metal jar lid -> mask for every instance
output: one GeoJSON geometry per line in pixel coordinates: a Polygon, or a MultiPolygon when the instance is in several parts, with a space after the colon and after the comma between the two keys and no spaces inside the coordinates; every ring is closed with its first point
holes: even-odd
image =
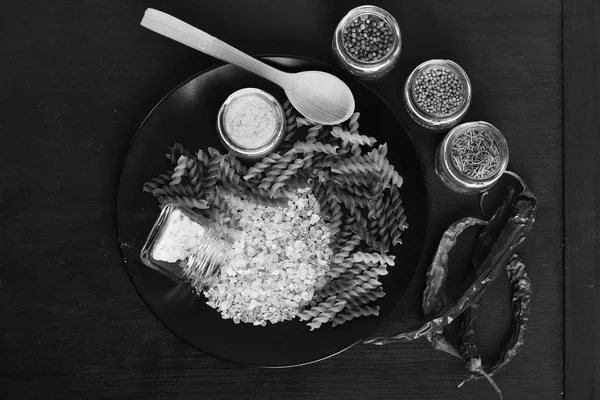
{"type": "Polygon", "coordinates": [[[233,153],[245,159],[256,159],[264,156],[274,151],[283,139],[286,129],[286,121],[284,109],[280,103],[270,94],[261,89],[253,88],[245,88],[232,93],[225,101],[218,112],[217,121],[217,129],[221,140],[226,147],[233,153]],[[228,112],[235,103],[239,100],[250,96],[256,96],[263,100],[271,109],[275,118],[275,126],[273,131],[265,142],[253,147],[240,143],[232,138],[231,134],[227,130],[226,120],[228,117],[228,112]]]}

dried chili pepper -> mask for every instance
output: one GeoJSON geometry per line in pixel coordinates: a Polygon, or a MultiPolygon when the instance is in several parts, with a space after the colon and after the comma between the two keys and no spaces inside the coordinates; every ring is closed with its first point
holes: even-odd
{"type": "Polygon", "coordinates": [[[478,346],[477,339],[475,334],[473,321],[477,318],[479,308],[479,304],[475,302],[463,315],[463,321],[461,325],[461,340],[460,353],[466,364],[467,368],[471,372],[487,379],[499,396],[500,400],[502,400],[503,396],[500,389],[490,375],[486,373],[482,365],[482,361],[478,346]]]}
{"type": "Polygon", "coordinates": [[[533,226],[537,207],[537,201],[535,197],[528,189],[518,195],[516,201],[511,210],[510,215],[499,234],[490,251],[478,270],[473,273],[470,279],[473,281],[463,294],[458,301],[444,308],[437,316],[428,318],[420,327],[414,330],[389,337],[379,337],[368,340],[364,343],[381,345],[393,342],[404,342],[414,340],[424,336],[429,337],[443,329],[474,304],[478,302],[481,296],[487,288],[498,276],[500,272],[512,257],[523,242],[533,226]]]}
{"type": "Polygon", "coordinates": [[[463,231],[472,226],[479,225],[486,225],[488,222],[475,218],[467,217],[453,223],[443,234],[432,262],[426,275],[426,287],[423,294],[422,306],[425,316],[439,313],[447,304],[447,300],[445,294],[445,287],[448,271],[449,253],[455,246],[458,238],[463,231]]]}
{"type": "MultiPolygon", "coordinates": [[[[487,225],[485,221],[474,218],[463,218],[450,226],[444,233],[441,239],[437,250],[426,276],[426,287],[424,291],[422,303],[423,311],[426,317],[439,313],[447,304],[447,299],[445,293],[445,286],[448,273],[449,252],[454,248],[461,233],[469,227],[477,225],[487,225]]],[[[456,350],[446,339],[443,335],[443,327],[440,331],[431,333],[428,338],[434,349],[445,352],[459,358],[461,357],[456,350]]]]}
{"type": "MultiPolygon", "coordinates": [[[[478,315],[479,303],[477,302],[463,312],[463,320],[461,326],[461,338],[460,353],[465,363],[468,370],[476,374],[487,379],[502,399],[501,391],[491,377],[485,371],[482,366],[481,354],[480,354],[474,328],[474,322],[478,315]]],[[[478,237],[472,256],[473,270],[476,271],[481,265],[491,247],[497,239],[504,225],[510,216],[510,212],[516,200],[515,191],[510,185],[507,189],[507,195],[502,203],[497,209],[490,219],[488,224],[478,237]]]]}
{"type": "Polygon", "coordinates": [[[484,368],[485,375],[472,374],[463,380],[459,385],[459,387],[470,381],[481,379],[486,375],[493,376],[499,372],[513,359],[523,346],[526,334],[530,311],[530,300],[532,293],[532,288],[531,281],[526,271],[526,266],[518,256],[514,256],[506,267],[507,274],[513,289],[512,305],[513,315],[512,332],[505,349],[502,353],[497,363],[493,366],[488,368],[484,368]]]}

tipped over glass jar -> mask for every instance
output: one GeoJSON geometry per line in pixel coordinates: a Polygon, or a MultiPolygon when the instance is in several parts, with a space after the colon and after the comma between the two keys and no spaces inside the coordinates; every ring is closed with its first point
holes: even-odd
{"type": "Polygon", "coordinates": [[[449,132],[437,148],[435,160],[435,172],[449,189],[462,194],[476,194],[488,189],[496,183],[505,172],[508,164],[509,158],[508,146],[505,138],[497,128],[486,122],[478,121],[458,125],[449,132]]]}
{"type": "Polygon", "coordinates": [[[409,115],[420,125],[430,130],[439,131],[451,128],[461,121],[467,112],[471,103],[472,91],[471,84],[467,74],[458,64],[450,60],[433,59],[425,62],[416,67],[409,76],[404,87],[403,100],[409,115]]]}
{"type": "Polygon", "coordinates": [[[401,35],[399,26],[395,18],[388,12],[382,8],[370,5],[364,5],[351,10],[340,20],[333,35],[332,48],[334,56],[341,67],[361,80],[375,80],[383,77],[394,67],[399,57],[401,49],[401,35]]]}
{"type": "Polygon", "coordinates": [[[147,266],[178,282],[188,282],[196,291],[200,291],[212,284],[231,251],[234,239],[230,234],[220,229],[212,222],[193,212],[174,203],[170,203],[164,206],[151,231],[142,249],[140,256],[142,262],[147,266]]]}

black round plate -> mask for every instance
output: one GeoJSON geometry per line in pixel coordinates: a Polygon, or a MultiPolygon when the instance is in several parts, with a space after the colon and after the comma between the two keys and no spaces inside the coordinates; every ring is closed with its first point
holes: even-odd
{"type": "Polygon", "coordinates": [[[311,332],[304,322],[296,320],[260,327],[222,319],[217,311],[205,304],[205,298],[194,295],[188,285],[178,284],[141,264],[139,254],[144,242],[159,213],[156,199],[141,190],[144,182],[171,167],[163,155],[174,142],[179,142],[192,151],[210,146],[223,150],[216,133],[216,118],[219,107],[232,92],[243,87],[257,87],[267,91],[283,102],[284,92],[275,85],[232,65],[220,65],[192,77],[168,94],[150,113],[140,127],[132,143],[123,168],[118,190],[117,207],[117,224],[119,244],[125,265],[134,285],[147,305],[173,333],[205,353],[222,359],[253,366],[274,367],[294,366],[317,361],[336,354],[350,347],[373,332],[378,324],[391,314],[406,294],[422,261],[429,225],[429,190],[423,164],[410,136],[397,117],[380,97],[357,80],[324,64],[304,59],[285,57],[266,57],[265,61],[283,70],[293,72],[312,69],[326,71],[337,75],[347,83],[355,95],[356,110],[360,112],[360,132],[376,137],[379,142],[388,142],[390,162],[397,168],[404,178],[401,194],[410,226],[403,235],[403,244],[394,248],[391,253],[396,255],[396,267],[389,267],[389,274],[382,279],[383,287],[387,295],[379,302],[381,314],[377,317],[362,317],[335,328],[328,325],[311,332]]]}

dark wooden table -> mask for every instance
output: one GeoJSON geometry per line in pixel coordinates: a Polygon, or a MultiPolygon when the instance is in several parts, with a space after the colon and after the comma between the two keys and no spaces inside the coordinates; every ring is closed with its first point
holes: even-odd
{"type": "MultiPolygon", "coordinates": [[[[465,371],[460,362],[433,350],[424,342],[376,348],[360,345],[322,363],[286,370],[260,370],[228,364],[202,354],[173,336],[146,308],[128,280],[119,255],[114,219],[116,186],[124,156],[139,123],[162,96],[187,77],[215,63],[214,59],[151,33],[138,25],[146,6],[170,12],[252,54],[294,54],[331,62],[330,39],[336,23],[357,1],[177,1],[67,0],[56,2],[5,2],[0,18],[1,81],[0,90],[0,399],[147,399],[188,398],[235,399],[327,398],[338,399],[487,399],[495,396],[485,381],[455,388],[465,371]]],[[[384,80],[373,85],[406,122],[427,164],[433,202],[431,247],[452,220],[476,213],[476,198],[456,195],[445,189],[433,173],[432,155],[442,136],[423,131],[409,121],[401,106],[401,87],[412,67],[429,58],[451,58],[463,66],[470,76],[476,93],[468,120],[484,119],[500,127],[509,141],[512,168],[527,180],[540,200],[538,220],[521,253],[530,270],[535,290],[527,345],[497,380],[507,399],[600,399],[599,288],[600,165],[596,158],[600,149],[600,78],[600,6],[596,0],[464,1],[466,0],[375,1],[395,15],[405,36],[401,63],[384,80]]],[[[478,330],[484,355],[493,355],[510,324],[508,283],[498,282],[484,298],[478,330]]],[[[392,334],[415,323],[420,317],[418,302],[424,285],[423,270],[405,302],[377,333],[392,334]]],[[[457,248],[455,265],[468,255],[457,248]]]]}

